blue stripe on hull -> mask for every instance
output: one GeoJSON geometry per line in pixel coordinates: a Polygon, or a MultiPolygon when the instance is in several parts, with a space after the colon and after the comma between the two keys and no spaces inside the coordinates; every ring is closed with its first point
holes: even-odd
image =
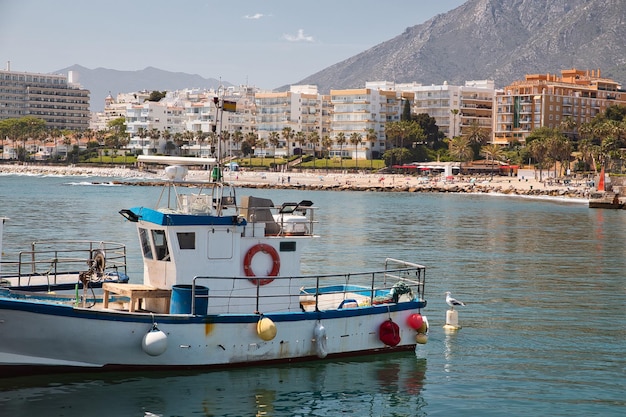
{"type": "MultiPolygon", "coordinates": [[[[152,323],[154,318],[158,319],[159,323],[167,324],[198,323],[255,323],[259,320],[260,314],[226,314],[202,316],[174,316],[163,314],[131,313],[82,308],[76,308],[70,305],[46,303],[35,303],[31,300],[9,299],[0,299],[0,316],[2,310],[15,310],[47,315],[111,321],[147,323],[152,323]]],[[[427,303],[414,301],[395,304],[379,305],[349,309],[303,312],[268,313],[263,315],[276,322],[291,322],[295,321],[312,322],[316,320],[384,315],[390,312],[413,310],[424,308],[427,303]]]]}

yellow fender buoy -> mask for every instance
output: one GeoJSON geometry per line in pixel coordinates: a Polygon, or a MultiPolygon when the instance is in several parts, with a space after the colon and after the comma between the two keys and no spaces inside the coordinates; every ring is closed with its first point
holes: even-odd
{"type": "Polygon", "coordinates": [[[428,336],[426,334],[422,333],[418,333],[417,335],[416,333],[416,342],[419,344],[426,344],[428,340],[428,336]]]}
{"type": "Polygon", "coordinates": [[[259,337],[263,340],[268,341],[274,339],[277,333],[277,329],[275,323],[270,319],[266,317],[262,317],[257,324],[257,333],[259,337]]]}

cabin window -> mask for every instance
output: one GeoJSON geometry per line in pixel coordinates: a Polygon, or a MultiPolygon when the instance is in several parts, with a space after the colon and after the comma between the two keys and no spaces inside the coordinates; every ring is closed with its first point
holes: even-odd
{"type": "Polygon", "coordinates": [[[194,250],[195,248],[195,233],[191,232],[179,232],[181,233],[177,233],[178,243],[179,243],[179,247],[181,250],[185,249],[189,249],[194,250]]]}
{"type": "Polygon", "coordinates": [[[295,252],[296,250],[296,242],[280,242],[280,247],[279,245],[280,252],[295,252]]]}
{"type": "Polygon", "coordinates": [[[157,260],[169,261],[170,259],[166,236],[165,231],[161,230],[153,230],[152,234],[156,256],[157,260]]]}
{"type": "Polygon", "coordinates": [[[144,258],[149,259],[153,259],[154,257],[152,251],[152,249],[150,243],[149,236],[146,229],[140,228],[139,230],[139,234],[142,251],[144,258]]]}

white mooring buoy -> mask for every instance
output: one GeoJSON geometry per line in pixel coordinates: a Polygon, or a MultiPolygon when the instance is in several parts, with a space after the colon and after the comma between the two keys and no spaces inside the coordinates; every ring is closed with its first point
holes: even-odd
{"type": "Polygon", "coordinates": [[[459,324],[458,315],[458,311],[454,310],[454,306],[465,306],[464,303],[456,299],[451,297],[451,292],[446,292],[446,303],[451,307],[446,313],[446,323],[443,327],[447,330],[457,330],[461,328],[459,324]]]}
{"type": "Polygon", "coordinates": [[[447,310],[446,313],[446,323],[443,327],[447,330],[457,330],[461,328],[458,321],[458,311],[454,310],[447,310]]]}

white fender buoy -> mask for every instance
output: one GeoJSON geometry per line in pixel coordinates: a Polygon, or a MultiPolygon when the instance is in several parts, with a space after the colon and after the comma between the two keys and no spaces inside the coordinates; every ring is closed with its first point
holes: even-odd
{"type": "Polygon", "coordinates": [[[315,348],[317,356],[320,358],[325,358],[327,355],[327,339],[326,330],[322,323],[318,321],[316,327],[315,325],[314,334],[315,348]]]}
{"type": "Polygon", "coordinates": [[[263,340],[268,341],[273,340],[277,333],[277,329],[275,324],[270,318],[264,317],[258,321],[257,326],[257,333],[259,337],[263,340]]]}
{"type": "Polygon", "coordinates": [[[158,356],[162,354],[166,351],[167,347],[167,335],[162,331],[157,328],[155,323],[152,328],[144,337],[142,341],[142,348],[144,352],[151,356],[158,356]]]}

